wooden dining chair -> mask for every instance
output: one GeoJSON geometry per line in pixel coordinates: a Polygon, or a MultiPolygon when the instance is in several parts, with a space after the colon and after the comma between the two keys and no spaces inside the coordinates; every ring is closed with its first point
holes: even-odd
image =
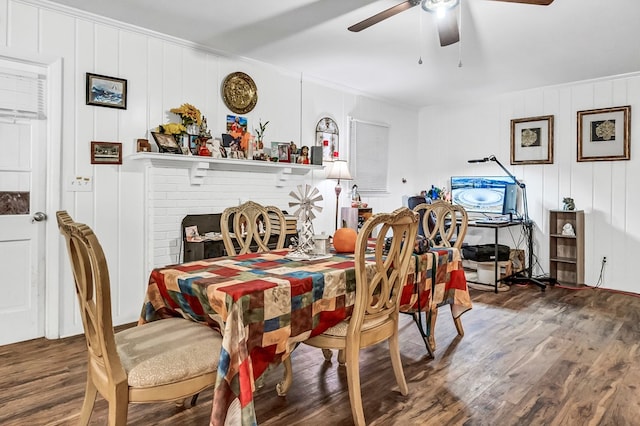
{"type": "Polygon", "coordinates": [[[109,271],[103,250],[95,234],[87,225],[74,222],[66,211],[57,211],[57,219],[59,228],[66,241],[85,334],[88,355],[87,378],[84,400],[80,415],[80,425],[88,425],[98,393],[109,402],[108,424],[114,426],[126,425],[129,403],[144,403],[184,400],[215,384],[218,361],[222,340],[221,335],[206,325],[181,318],[163,319],[114,333],[112,321],[109,271]]]}
{"type": "Polygon", "coordinates": [[[227,255],[232,255],[271,251],[269,245],[272,241],[272,237],[276,239],[274,249],[280,249],[284,248],[286,237],[286,222],[283,212],[275,206],[263,206],[252,201],[248,201],[238,206],[228,208],[223,211],[220,221],[221,231],[225,248],[227,255]]]}
{"type": "MultiPolygon", "coordinates": [[[[468,226],[468,215],[465,209],[459,205],[454,205],[441,199],[429,204],[427,203],[416,205],[413,210],[419,213],[423,218],[423,228],[425,232],[425,236],[431,241],[434,247],[453,247],[461,250],[468,226]]],[[[431,333],[428,338],[430,349],[435,350],[435,345],[434,331],[438,313],[437,309],[433,309],[430,314],[430,327],[431,333]]],[[[453,317],[454,323],[459,336],[464,336],[464,331],[460,317],[453,317]]]]}
{"type": "MultiPolygon", "coordinates": [[[[389,341],[389,351],[394,374],[402,395],[408,395],[408,388],[404,375],[400,356],[398,332],[399,306],[402,287],[406,282],[409,264],[412,254],[418,226],[418,215],[405,207],[391,213],[379,213],[367,220],[358,234],[355,253],[355,273],[356,283],[355,300],[352,317],[303,342],[309,345],[323,349],[326,358],[330,359],[332,349],[343,351],[346,366],[349,395],[353,419],[356,425],[364,425],[365,421],[360,384],[359,355],[360,349],[385,341],[389,341]],[[371,252],[367,250],[370,237],[375,239],[374,262],[366,260],[371,257],[371,252]],[[383,255],[386,237],[392,232],[393,237],[387,254],[383,255]]],[[[290,356],[285,361],[285,369],[291,369],[290,356]]]]}

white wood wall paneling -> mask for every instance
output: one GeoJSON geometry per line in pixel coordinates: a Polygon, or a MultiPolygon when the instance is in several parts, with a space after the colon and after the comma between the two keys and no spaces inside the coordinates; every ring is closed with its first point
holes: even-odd
{"type": "MultiPolygon", "coordinates": [[[[120,234],[118,252],[120,268],[116,271],[118,275],[119,288],[118,313],[123,319],[134,318],[139,315],[140,309],[130,302],[143,298],[146,290],[148,278],[145,266],[145,256],[146,236],[143,224],[146,216],[144,198],[144,174],[127,169],[126,165],[119,167],[120,180],[118,213],[120,234]]],[[[137,83],[127,99],[127,110],[119,113],[119,142],[123,143],[123,156],[136,152],[136,139],[146,138],[148,75],[147,70],[148,56],[140,52],[147,52],[147,38],[139,34],[121,31],[119,35],[119,77],[137,83]]]]}
{"type": "MultiPolygon", "coordinates": [[[[608,279],[612,274],[611,265],[607,265],[607,279],[606,286],[614,286],[626,291],[640,292],[640,286],[637,281],[633,279],[637,272],[637,255],[640,251],[640,198],[638,194],[638,182],[640,182],[640,170],[638,157],[640,153],[640,146],[638,142],[640,138],[640,122],[639,113],[640,105],[637,101],[640,97],[640,78],[627,78],[627,104],[632,104],[631,137],[631,159],[622,176],[622,172],[616,173],[615,201],[620,207],[620,212],[624,207],[624,220],[616,220],[612,226],[623,230],[625,234],[624,242],[619,242],[620,255],[619,259],[611,259],[619,269],[623,279],[614,281],[608,279]]],[[[615,217],[622,217],[621,213],[615,217]]]]}

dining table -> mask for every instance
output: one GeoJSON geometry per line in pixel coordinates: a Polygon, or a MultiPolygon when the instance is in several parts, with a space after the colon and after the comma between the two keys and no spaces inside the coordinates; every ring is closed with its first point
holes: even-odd
{"type": "MultiPolygon", "coordinates": [[[[151,271],[139,324],[178,316],[207,324],[221,332],[223,337],[214,392],[210,426],[229,424],[257,425],[253,397],[257,381],[270,366],[282,362],[296,345],[349,317],[353,308],[356,287],[354,255],[333,253],[308,260],[291,259],[290,249],[207,259],[155,268],[151,271]]],[[[472,307],[462,266],[460,251],[455,248],[434,248],[425,253],[412,255],[407,280],[402,292],[400,310],[414,315],[414,319],[422,313],[428,318],[439,306],[450,305],[453,316],[457,318],[472,307]]],[[[433,327],[427,327],[426,331],[421,329],[422,336],[433,337],[433,327]]]]}

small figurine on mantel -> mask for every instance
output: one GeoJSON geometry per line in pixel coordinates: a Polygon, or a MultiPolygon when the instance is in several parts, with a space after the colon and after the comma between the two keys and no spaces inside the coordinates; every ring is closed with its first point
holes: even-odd
{"type": "Polygon", "coordinates": [[[302,146],[300,150],[300,154],[297,160],[297,163],[302,164],[310,164],[309,155],[309,150],[308,146],[302,146]]]}

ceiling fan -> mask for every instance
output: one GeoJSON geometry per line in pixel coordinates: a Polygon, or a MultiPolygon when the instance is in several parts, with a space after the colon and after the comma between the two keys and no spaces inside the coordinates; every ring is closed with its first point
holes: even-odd
{"type": "MultiPolygon", "coordinates": [[[[458,5],[461,0],[407,0],[399,4],[374,15],[349,27],[348,30],[354,32],[358,32],[397,14],[420,4],[423,10],[438,14],[437,25],[439,36],[441,46],[447,46],[458,42],[460,38],[457,20],[454,13],[447,13],[448,10],[452,9],[458,5]]],[[[547,6],[555,0],[493,0],[498,1],[547,6]]]]}

